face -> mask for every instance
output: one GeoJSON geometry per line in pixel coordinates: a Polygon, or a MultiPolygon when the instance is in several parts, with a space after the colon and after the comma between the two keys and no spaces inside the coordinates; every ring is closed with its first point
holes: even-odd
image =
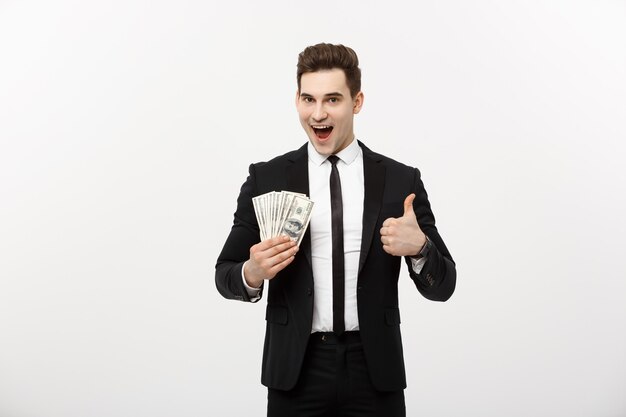
{"type": "Polygon", "coordinates": [[[296,95],[296,105],[301,124],[318,153],[325,155],[335,154],[347,147],[354,139],[353,124],[354,115],[360,112],[363,102],[363,95],[361,91],[352,99],[347,85],[344,71],[340,69],[332,69],[303,74],[301,78],[300,90],[296,95]]]}
{"type": "Polygon", "coordinates": [[[289,221],[287,221],[284,226],[285,229],[291,232],[297,232],[299,228],[297,223],[289,221]]]}
{"type": "Polygon", "coordinates": [[[300,222],[287,220],[284,225],[283,228],[286,233],[292,238],[296,238],[300,232],[301,228],[301,224],[299,223],[300,222]]]}

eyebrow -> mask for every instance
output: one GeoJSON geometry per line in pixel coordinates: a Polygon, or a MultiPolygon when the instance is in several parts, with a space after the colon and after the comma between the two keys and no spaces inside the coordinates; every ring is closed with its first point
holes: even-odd
{"type": "MultiPolygon", "coordinates": [[[[325,98],[338,97],[343,97],[343,94],[339,92],[332,92],[324,95],[325,98]]],[[[310,94],[303,92],[299,95],[303,97],[309,97],[313,98],[314,97],[310,94]]]]}

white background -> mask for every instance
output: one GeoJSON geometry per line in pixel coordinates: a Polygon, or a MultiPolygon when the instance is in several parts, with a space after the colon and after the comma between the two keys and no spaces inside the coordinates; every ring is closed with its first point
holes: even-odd
{"type": "Polygon", "coordinates": [[[356,133],[370,148],[421,169],[440,231],[458,265],[458,290],[448,303],[433,303],[420,296],[404,271],[401,277],[401,317],[408,377],[407,410],[408,416],[563,416],[626,417],[626,275],[624,271],[626,190],[626,2],[617,0],[376,2],[360,1],[275,2],[0,0],[0,417],[265,416],[266,390],[259,384],[265,301],[254,305],[221,299],[214,286],[214,263],[229,230],[237,196],[249,165],[301,146],[306,140],[294,110],[296,55],[308,45],[320,42],[344,43],[358,51],[363,72],[364,110],[356,117],[356,133]]]}

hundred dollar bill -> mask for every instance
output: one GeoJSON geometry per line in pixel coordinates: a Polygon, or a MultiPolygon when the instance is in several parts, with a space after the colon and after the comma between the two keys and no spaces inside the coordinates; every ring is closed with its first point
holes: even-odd
{"type": "Polygon", "coordinates": [[[299,245],[308,227],[314,203],[307,198],[299,195],[294,195],[281,228],[279,235],[283,234],[286,235],[293,240],[299,245]]]}
{"type": "Polygon", "coordinates": [[[267,229],[266,231],[269,237],[274,237],[275,233],[276,225],[277,221],[276,214],[276,207],[275,203],[277,192],[270,192],[267,196],[267,219],[269,220],[267,224],[267,229]]]}
{"type": "Polygon", "coordinates": [[[293,202],[294,196],[292,193],[284,192],[282,192],[282,199],[280,209],[280,219],[279,229],[275,232],[280,233],[280,229],[282,226],[287,215],[292,202],[293,202]]]}
{"type": "Polygon", "coordinates": [[[266,230],[265,209],[265,195],[260,195],[262,196],[253,197],[252,200],[259,228],[260,234],[260,239],[263,240],[267,239],[268,237],[266,230]]]}

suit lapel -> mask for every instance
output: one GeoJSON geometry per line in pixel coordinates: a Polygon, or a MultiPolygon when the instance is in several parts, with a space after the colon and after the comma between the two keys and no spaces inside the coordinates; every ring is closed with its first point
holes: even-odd
{"type": "MultiPolygon", "coordinates": [[[[308,197],[309,193],[308,157],[307,148],[307,144],[306,144],[300,148],[289,158],[292,163],[286,167],[286,171],[288,190],[289,191],[306,194],[308,197]]],[[[310,229],[308,229],[305,234],[300,244],[300,251],[304,251],[305,257],[311,266],[311,250],[310,229]]]]}
{"type": "Polygon", "coordinates": [[[368,254],[373,239],[376,232],[375,228],[380,211],[382,202],[385,180],[385,167],[380,162],[381,158],[359,142],[359,144],[363,150],[364,178],[364,198],[363,225],[359,266],[358,272],[360,273],[368,254]]]}

